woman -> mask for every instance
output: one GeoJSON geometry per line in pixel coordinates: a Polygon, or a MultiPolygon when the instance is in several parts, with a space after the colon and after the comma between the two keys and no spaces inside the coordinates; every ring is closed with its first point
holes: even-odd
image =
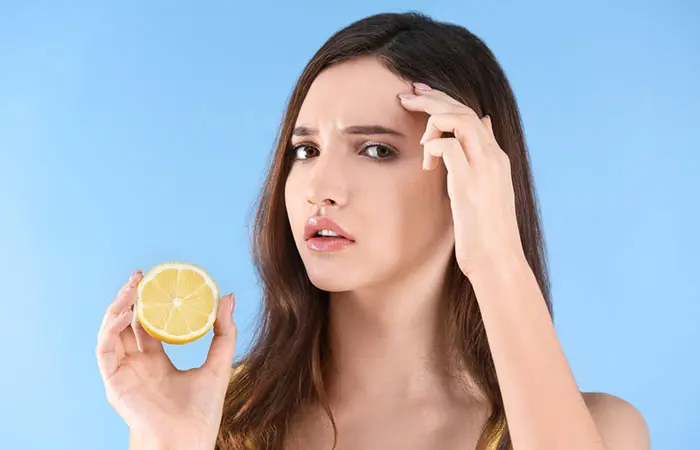
{"type": "Polygon", "coordinates": [[[290,99],[256,219],[254,254],[263,285],[264,309],[260,331],[250,353],[231,371],[236,334],[232,318],[233,295],[223,297],[209,354],[203,367],[183,372],[173,368],[160,343],[146,334],[130,312],[141,273],[137,271],[109,308],[98,339],[97,356],[109,400],[131,428],[131,448],[242,449],[587,449],[649,449],[648,429],[635,407],[613,395],[579,392],[553,329],[542,235],[517,103],[502,69],[484,43],[460,26],[436,22],[420,14],[379,14],[356,22],[331,37],[306,66],[290,99]]]}

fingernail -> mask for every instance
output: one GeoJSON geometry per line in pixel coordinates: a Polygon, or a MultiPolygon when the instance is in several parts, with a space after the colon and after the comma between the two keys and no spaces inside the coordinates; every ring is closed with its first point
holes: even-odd
{"type": "Polygon", "coordinates": [[[415,98],[416,96],[415,94],[411,93],[402,93],[397,95],[399,96],[398,97],[403,100],[408,99],[415,98]]]}
{"type": "Polygon", "coordinates": [[[235,297],[233,293],[231,293],[230,295],[229,293],[230,301],[230,313],[233,313],[234,308],[235,304],[235,297]]]}
{"type": "Polygon", "coordinates": [[[433,89],[429,86],[423,83],[416,82],[412,84],[414,85],[414,87],[418,90],[425,91],[429,91],[433,89]]]}
{"type": "Polygon", "coordinates": [[[141,273],[140,269],[137,269],[131,276],[129,280],[129,283],[130,285],[134,283],[134,282],[141,273]]]}

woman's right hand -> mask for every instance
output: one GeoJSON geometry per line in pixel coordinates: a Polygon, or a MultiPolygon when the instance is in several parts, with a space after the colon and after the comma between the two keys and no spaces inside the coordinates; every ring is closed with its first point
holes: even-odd
{"type": "Polygon", "coordinates": [[[99,368],[109,402],[126,422],[131,432],[132,443],[141,442],[149,448],[177,449],[181,448],[210,450],[214,448],[221,420],[224,398],[230,379],[237,332],[232,316],[234,303],[233,294],[222,297],[214,327],[214,336],[205,362],[201,367],[183,371],[177,369],[165,353],[161,342],[148,334],[141,325],[133,311],[136,295],[136,286],[144,275],[137,270],[119,292],[116,298],[108,308],[99,331],[96,353],[99,368]]]}

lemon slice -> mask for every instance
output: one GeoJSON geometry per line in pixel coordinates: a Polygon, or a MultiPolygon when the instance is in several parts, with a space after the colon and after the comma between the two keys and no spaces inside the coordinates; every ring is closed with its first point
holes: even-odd
{"type": "Polygon", "coordinates": [[[138,319],[146,331],[152,336],[162,341],[172,344],[183,344],[191,342],[203,336],[213,327],[219,305],[219,289],[209,274],[198,266],[187,263],[168,262],[157,266],[146,273],[138,285],[135,307],[138,319]]]}

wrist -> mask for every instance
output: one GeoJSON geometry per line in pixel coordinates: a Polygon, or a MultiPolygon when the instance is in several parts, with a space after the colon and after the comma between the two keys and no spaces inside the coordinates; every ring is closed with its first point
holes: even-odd
{"type": "Polygon", "coordinates": [[[213,450],[215,446],[215,442],[209,443],[195,437],[178,438],[174,436],[170,436],[166,438],[159,438],[148,433],[131,430],[129,436],[129,450],[213,450]]]}
{"type": "Polygon", "coordinates": [[[492,255],[488,260],[481,263],[478,268],[469,275],[470,282],[475,287],[491,283],[501,283],[506,282],[532,271],[525,255],[523,251],[512,251],[510,252],[504,252],[492,255]]]}

